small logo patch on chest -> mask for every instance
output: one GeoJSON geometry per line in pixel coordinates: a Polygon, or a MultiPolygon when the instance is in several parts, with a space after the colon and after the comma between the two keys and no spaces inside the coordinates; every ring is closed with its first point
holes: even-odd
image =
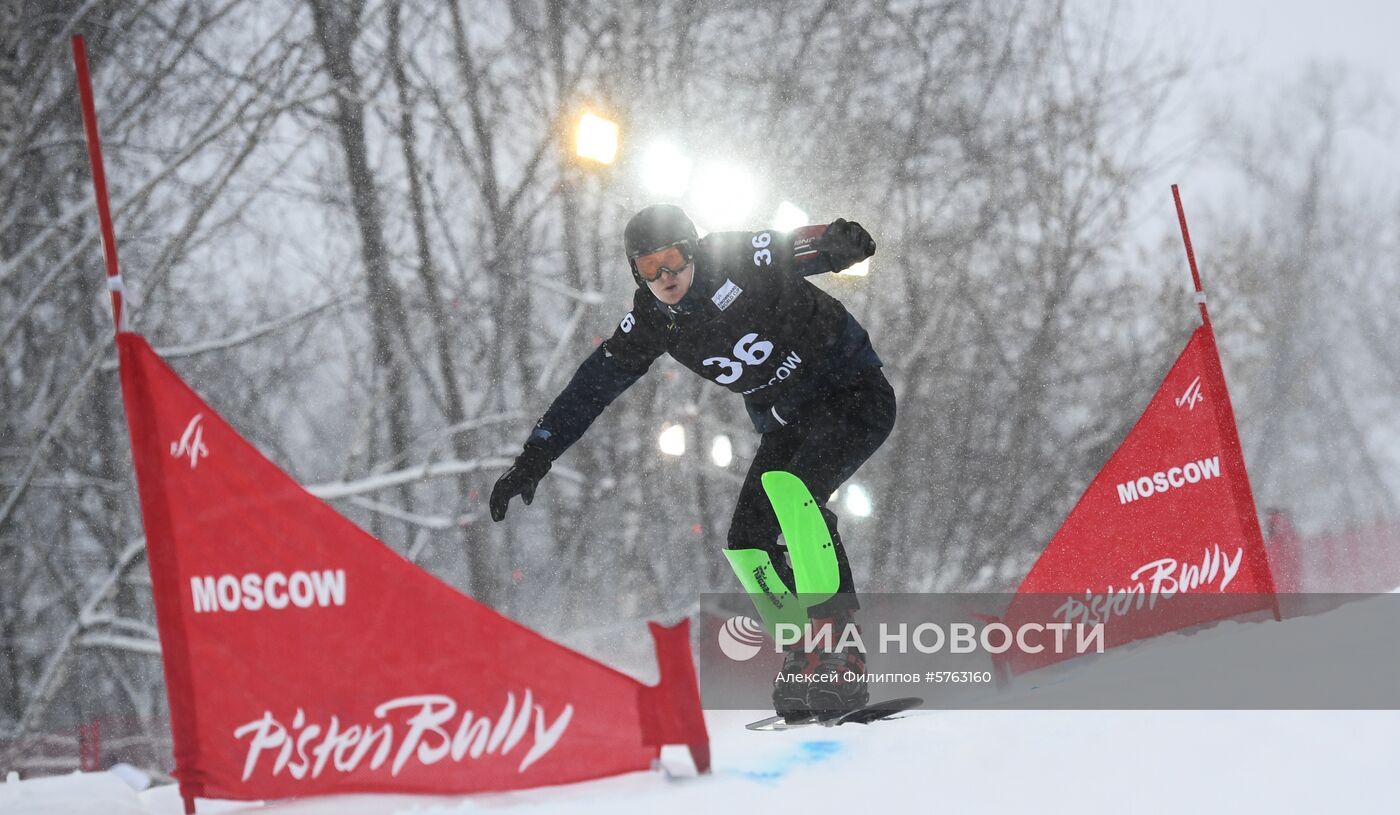
{"type": "Polygon", "coordinates": [[[742,292],[744,290],[735,284],[732,280],[727,279],[724,285],[713,295],[712,300],[721,311],[726,310],[742,292]]]}

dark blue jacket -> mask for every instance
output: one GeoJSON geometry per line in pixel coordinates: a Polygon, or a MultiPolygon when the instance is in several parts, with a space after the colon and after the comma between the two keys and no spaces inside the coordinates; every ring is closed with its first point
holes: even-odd
{"type": "Polygon", "coordinates": [[[758,432],[768,432],[796,419],[807,405],[864,369],[881,365],[865,330],[840,301],[805,280],[808,275],[836,271],[825,254],[807,248],[822,227],[806,228],[787,233],[774,231],[710,233],[699,241],[691,290],[674,307],[660,303],[644,285],[635,291],[633,309],[624,316],[614,334],[580,365],[577,372],[537,424],[528,442],[542,445],[555,459],[577,440],[612,401],[639,379],[660,354],[667,353],[694,372],[741,395],[758,432]]]}

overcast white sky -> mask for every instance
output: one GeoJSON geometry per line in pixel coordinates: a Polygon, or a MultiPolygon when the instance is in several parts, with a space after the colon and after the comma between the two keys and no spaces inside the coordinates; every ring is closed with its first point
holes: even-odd
{"type": "Polygon", "coordinates": [[[1267,71],[1287,69],[1313,58],[1345,60],[1386,73],[1393,79],[1400,75],[1400,51],[1395,40],[1400,33],[1400,4],[1388,0],[1202,0],[1137,0],[1159,11],[1168,10],[1177,19],[1215,33],[1245,53],[1251,66],[1267,71]]]}
{"type": "MultiPolygon", "coordinates": [[[[1277,98],[1271,91],[1297,81],[1311,62],[1344,63],[1357,83],[1375,83],[1400,105],[1400,0],[1126,0],[1119,10],[1128,37],[1163,48],[1177,44],[1189,48],[1189,57],[1203,72],[1159,131],[1161,145],[1177,145],[1202,134],[1209,115],[1224,108],[1247,112],[1254,106],[1262,117],[1272,112],[1259,106],[1277,98]]],[[[1210,224],[1203,216],[1209,204],[1222,204],[1230,186],[1238,180],[1204,154],[1179,165],[1142,191],[1137,226],[1146,235],[1159,234],[1162,219],[1174,226],[1174,217],[1167,185],[1177,181],[1182,187],[1188,213],[1198,213],[1191,225],[1200,250],[1209,250],[1210,224]]],[[[1400,145],[1369,135],[1343,134],[1352,169],[1376,176],[1393,175],[1400,183],[1400,145]]],[[[1086,2],[1079,9],[1094,8],[1086,2]]]]}
{"type": "Polygon", "coordinates": [[[1270,88],[1296,80],[1309,62],[1346,63],[1358,81],[1370,80],[1386,87],[1393,96],[1400,95],[1400,3],[1393,0],[1153,0],[1128,0],[1128,24],[1148,37],[1159,31],[1163,42],[1182,42],[1194,45],[1192,57],[1197,64],[1222,66],[1209,74],[1213,80],[1202,91],[1201,105],[1209,97],[1237,96],[1239,103],[1264,96],[1270,88]]]}

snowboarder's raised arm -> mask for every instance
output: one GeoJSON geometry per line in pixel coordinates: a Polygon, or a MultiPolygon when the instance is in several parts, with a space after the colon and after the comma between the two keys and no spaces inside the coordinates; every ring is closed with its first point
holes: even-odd
{"type": "MultiPolygon", "coordinates": [[[[571,380],[555,399],[532,431],[514,465],[499,478],[490,496],[490,511],[494,521],[503,520],[511,497],[520,496],[528,506],[532,501],[537,484],[547,473],[556,459],[581,437],[607,406],[639,379],[665,348],[659,329],[651,320],[637,320],[635,308],[623,318],[615,333],[581,363],[571,380]]],[[[646,308],[639,295],[637,305],[646,308]]]]}
{"type": "Polygon", "coordinates": [[[839,272],[872,256],[875,252],[876,245],[869,233],[857,222],[839,218],[828,225],[814,225],[801,227],[792,231],[793,251],[792,266],[795,273],[805,276],[829,272],[839,272]]]}
{"type": "Polygon", "coordinates": [[[527,444],[540,444],[549,454],[551,460],[556,459],[578,440],[608,405],[624,392],[644,374],[649,364],[639,369],[629,368],[618,360],[605,342],[583,361],[566,387],[555,399],[530,435],[527,444]]]}

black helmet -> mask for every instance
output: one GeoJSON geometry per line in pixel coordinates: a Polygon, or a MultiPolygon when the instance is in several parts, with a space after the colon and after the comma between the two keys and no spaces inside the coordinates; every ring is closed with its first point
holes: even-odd
{"type": "Polygon", "coordinates": [[[688,259],[694,257],[698,236],[697,229],[682,208],[670,204],[655,204],[643,208],[630,219],[624,230],[624,246],[634,278],[640,287],[644,284],[637,272],[635,258],[670,246],[680,246],[688,259]]]}

